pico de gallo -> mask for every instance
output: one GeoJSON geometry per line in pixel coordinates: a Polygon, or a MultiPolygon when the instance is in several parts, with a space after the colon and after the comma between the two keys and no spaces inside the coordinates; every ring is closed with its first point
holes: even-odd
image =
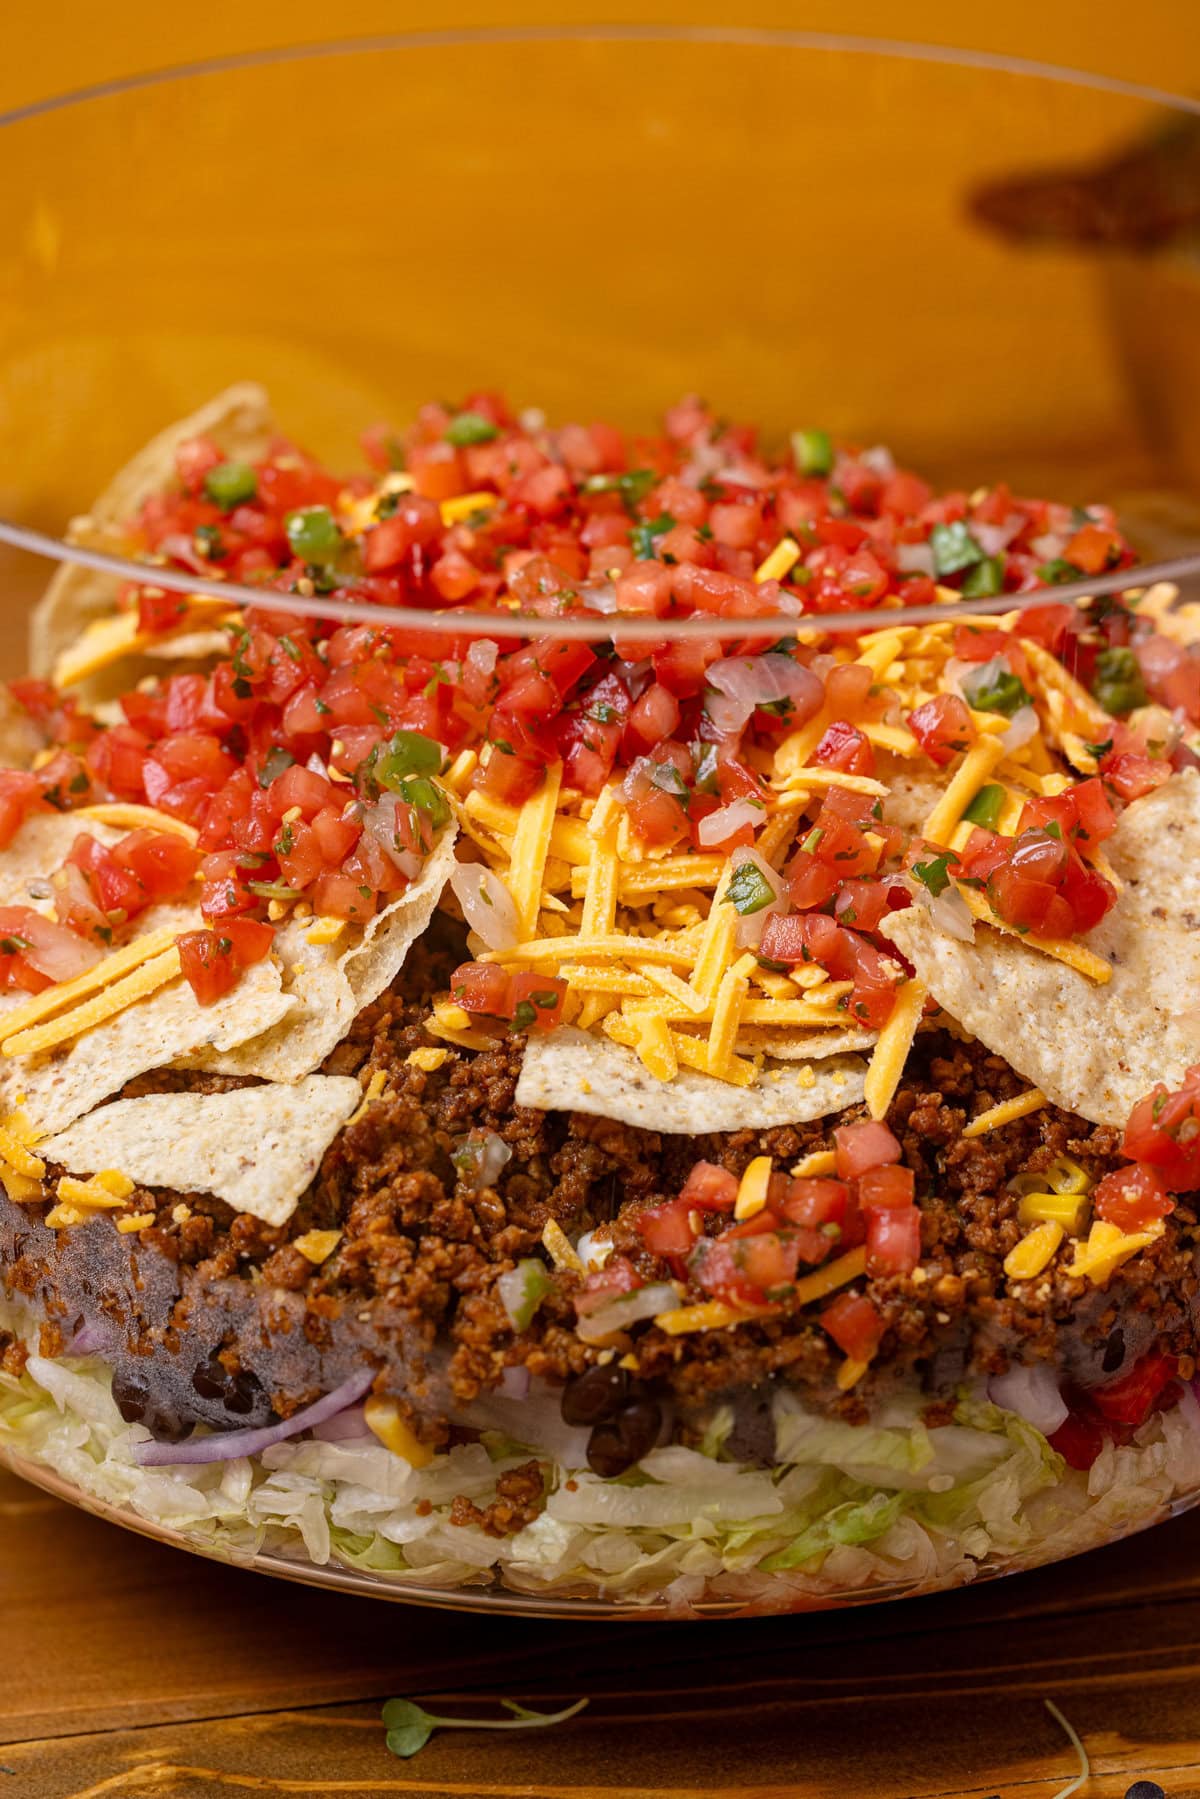
{"type": "MultiPolygon", "coordinates": [[[[303,597],[318,591],[362,604],[364,622],[346,627],[249,609],[228,627],[228,649],[206,673],[173,673],[119,695],[119,717],[101,720],[47,682],[12,685],[52,752],[35,773],[0,773],[0,847],[32,811],[115,799],[147,804],[194,828],[205,933],[185,956],[196,993],[209,999],[268,948],[280,911],[302,898],[318,913],[363,922],[404,886],[449,812],[433,777],[462,749],[481,750],[474,786],[507,805],[521,806],[559,763],[564,786],[590,799],[615,782],[632,834],[646,849],[722,853],[753,845],[764,820],[764,755],[811,718],[827,718],[812,758],[819,767],[869,778],[877,756],[863,725],[897,717],[895,700],[860,665],[831,663],[828,639],[788,635],[788,621],[876,606],[886,615],[941,597],[998,597],[1133,564],[1110,509],[1017,498],[1005,485],[940,496],[883,450],[835,445],[823,430],[798,430],[781,457],[691,399],[670,410],[660,435],[637,437],[600,424],[552,428],[487,392],[422,408],[406,433],[376,426],[363,437],[371,472],[341,479],[283,440],[254,462],[230,458],[203,436],[179,447],[174,482],[127,522],[131,551],[178,568],[303,597]],[[782,635],[622,644],[518,639],[372,626],[376,603],[541,615],[778,616],[782,635]]],[[[989,835],[986,807],[955,876],[985,884],[998,914],[1023,929],[1062,935],[1091,928],[1111,901],[1111,888],[1077,853],[1111,827],[1111,799],[1128,803],[1194,756],[1184,743],[1149,742],[1128,715],[1152,703],[1200,723],[1200,660],[1115,602],[1085,615],[1051,601],[1022,615],[1021,630],[1078,674],[1113,721],[1092,777],[1054,808],[1034,804],[1015,842],[989,835]]],[[[907,897],[895,874],[939,863],[879,823],[879,808],[835,785],[809,819],[787,870],[789,910],[767,917],[760,953],[784,969],[813,959],[853,985],[852,1016],[872,1028],[886,1021],[895,985],[873,925],[907,897]]],[[[981,711],[1019,718],[1029,709],[1029,666],[1016,636],[962,625],[954,636],[962,689],[917,706],[904,721],[935,768],[970,748],[981,711]]],[[[80,970],[103,932],[139,909],[111,867],[126,854],[82,848],[71,856],[59,917],[80,970]]],[[[562,1008],[508,993],[499,970],[462,974],[458,994],[468,1012],[553,1025],[562,1008]]],[[[71,960],[66,937],[39,950],[47,929],[26,919],[0,969],[4,984],[35,986],[71,960]]],[[[164,867],[135,875],[146,903],[178,895],[185,847],[160,835],[129,850],[164,867]]],[[[149,638],[179,629],[187,601],[145,581],[120,596],[149,638]]],[[[752,882],[737,910],[767,904],[752,882]]]]}

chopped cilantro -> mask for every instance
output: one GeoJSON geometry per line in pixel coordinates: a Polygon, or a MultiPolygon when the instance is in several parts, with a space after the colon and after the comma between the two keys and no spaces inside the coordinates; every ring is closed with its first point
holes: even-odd
{"type": "Polygon", "coordinates": [[[934,898],[938,897],[947,889],[950,880],[949,865],[953,862],[958,863],[959,857],[953,852],[947,852],[924,862],[917,862],[912,865],[911,872],[927,889],[934,898]]]}
{"type": "Polygon", "coordinates": [[[670,514],[663,512],[651,521],[641,521],[632,528],[630,535],[630,542],[635,558],[642,560],[653,559],[656,554],[658,539],[666,534],[675,527],[676,521],[670,514]]]}
{"type": "Polygon", "coordinates": [[[1082,578],[1084,572],[1069,561],[1059,557],[1050,560],[1038,568],[1038,577],[1043,583],[1051,585],[1071,583],[1082,578]]]}
{"type": "Polygon", "coordinates": [[[984,551],[972,535],[965,521],[960,520],[953,523],[935,525],[930,534],[929,542],[933,557],[935,574],[943,577],[972,568],[986,560],[984,551]]]}
{"type": "Polygon", "coordinates": [[[976,710],[998,713],[1010,718],[1023,706],[1029,703],[1029,695],[1022,681],[996,658],[981,667],[977,674],[964,678],[962,685],[969,704],[976,710]]]}
{"type": "Polygon", "coordinates": [[[773,903],[777,896],[773,886],[755,863],[747,862],[736,868],[730,879],[725,896],[725,901],[732,904],[740,916],[746,916],[756,913],[773,903]]]}
{"type": "Polygon", "coordinates": [[[1101,742],[1086,742],[1083,747],[1098,763],[1112,750],[1114,741],[1111,737],[1101,742]]]}
{"type": "Polygon", "coordinates": [[[407,1759],[419,1752],[437,1729],[527,1729],[544,1727],[564,1722],[578,1714],[589,1702],[585,1697],[573,1705],[551,1713],[536,1712],[507,1699],[499,1702],[512,1716],[502,1719],[446,1717],[428,1712],[409,1700],[393,1699],[383,1707],[382,1716],[387,1733],[387,1746],[395,1756],[407,1759]]]}

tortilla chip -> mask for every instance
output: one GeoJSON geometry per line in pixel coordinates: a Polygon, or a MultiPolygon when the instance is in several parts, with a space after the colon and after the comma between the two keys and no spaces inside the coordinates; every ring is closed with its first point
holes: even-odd
{"type": "Polygon", "coordinates": [[[863,1029],[797,1030],[773,1030],[761,1027],[744,1027],[738,1031],[737,1046],[739,1053],[761,1053],[770,1059],[790,1062],[819,1060],[873,1047],[879,1037],[877,1032],[863,1029]]]}
{"type": "Polygon", "coordinates": [[[584,1112],[667,1134],[694,1134],[750,1128],[762,1129],[821,1118],[863,1100],[865,1065],[857,1056],[834,1056],[811,1065],[766,1065],[753,1088],[737,1087],[710,1076],[684,1069],[668,1083],[649,1075],[635,1052],[567,1025],[550,1032],[529,1035],[516,1092],[516,1104],[536,1109],[584,1112]]]}
{"type": "MultiPolygon", "coordinates": [[[[70,521],[67,540],[116,555],[128,554],[129,546],[123,528],[148,497],[168,486],[174,476],[174,456],[180,444],[197,435],[211,436],[227,455],[252,460],[264,454],[274,430],[266,391],[250,382],[233,385],[186,418],[170,426],[141,449],[98,498],[87,516],[70,521]]],[[[88,622],[113,611],[122,585],[119,579],[90,569],[63,564],[32,614],[30,626],[30,666],[34,673],[48,678],[60,653],[75,640],[88,622]]],[[[122,664],[123,675],[129,675],[129,662],[122,664]]]]}
{"type": "Polygon", "coordinates": [[[948,776],[941,777],[923,756],[914,762],[888,754],[877,754],[877,776],[889,789],[882,803],[883,820],[886,824],[897,826],[911,836],[920,836],[925,822],[943,795],[948,784],[948,776]]]}
{"type": "MultiPolygon", "coordinates": [[[[295,1004],[282,991],[279,967],[270,957],[246,970],[234,990],[211,1006],[201,1007],[187,983],[178,978],[61,1048],[36,1056],[0,1058],[0,1114],[21,1104],[39,1130],[50,1131],[64,1127],[137,1074],[170,1064],[176,1057],[210,1045],[226,1051],[277,1023],[295,1004]]],[[[96,820],[57,812],[29,817],[0,859],[0,905],[31,904],[50,915],[48,876],[63,864],[77,833],[86,830],[107,847],[125,834],[96,820]]],[[[150,907],[138,920],[135,937],[168,928],[178,934],[205,925],[196,905],[177,904],[150,907]]],[[[0,994],[0,1030],[5,1014],[24,1004],[29,995],[9,990],[0,994]]]]}
{"type": "Polygon", "coordinates": [[[916,907],[887,915],[880,925],[949,1014],[1057,1104],[1099,1124],[1124,1125],[1134,1104],[1160,1080],[1177,1087],[1188,1067],[1200,1061],[1200,776],[1189,769],[1127,808],[1105,848],[1125,887],[1111,911],[1082,941],[1112,965],[1112,979],[1102,986],[1009,935],[978,925],[972,945],[939,933],[926,909],[916,907]]]}
{"type": "Polygon", "coordinates": [[[314,921],[290,922],[277,934],[277,949],[282,963],[284,992],[296,1003],[293,1011],[277,1026],[227,1054],[210,1053],[188,1058],[184,1066],[227,1074],[252,1075],[276,1081],[295,1081],[317,1069],[349,1030],[356,1014],[386,991],[401,970],[409,950],[428,925],[455,863],[456,825],[449,824],[417,880],[360,930],[353,927],[332,944],[310,944],[307,934],[314,921]]]}
{"type": "Polygon", "coordinates": [[[263,1084],[221,1093],[166,1093],[113,1101],[38,1146],[38,1154],[76,1174],[91,1174],[115,1168],[143,1186],[214,1193],[237,1211],[248,1213],[276,1227],[287,1222],[316,1173],[327,1146],[362,1100],[359,1081],[343,1077],[312,1076],[296,1085],[263,1084]]]}

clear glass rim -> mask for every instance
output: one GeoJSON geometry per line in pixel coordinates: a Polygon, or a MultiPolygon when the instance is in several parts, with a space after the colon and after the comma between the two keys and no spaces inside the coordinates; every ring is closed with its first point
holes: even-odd
{"type": "MultiPolygon", "coordinates": [[[[659,618],[618,612],[556,618],[517,612],[377,606],[235,585],[99,552],[0,518],[0,544],[50,562],[85,567],[127,583],[215,597],[241,608],[342,623],[363,622],[439,635],[603,641],[618,635],[633,642],[693,637],[745,639],[765,629],[787,636],[859,634],[893,625],[934,623],[951,617],[996,616],[1051,602],[1080,605],[1097,596],[1200,576],[1200,550],[1168,560],[1027,594],[840,613],[762,612],[731,619],[715,615],[659,618]]],[[[333,39],[244,51],[121,76],[25,103],[0,114],[0,129],[143,90],[227,74],[335,58],[438,49],[565,44],[689,45],[811,51],[954,67],[1088,89],[1200,118],[1200,99],[1117,76],[999,52],[901,39],[773,26],[597,21],[573,23],[449,27],[333,39]]]]}

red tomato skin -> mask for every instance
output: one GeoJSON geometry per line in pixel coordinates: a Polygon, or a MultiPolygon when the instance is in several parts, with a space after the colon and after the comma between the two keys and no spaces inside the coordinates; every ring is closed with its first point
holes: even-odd
{"type": "Polygon", "coordinates": [[[702,1211],[732,1212],[735,1206],[739,1183],[733,1174],[716,1164],[702,1161],[694,1164],[680,1193],[680,1198],[688,1201],[689,1206],[702,1211]]]}
{"type": "Polygon", "coordinates": [[[1087,1397],[1091,1405],[1107,1423],[1118,1426],[1136,1427],[1143,1423],[1153,1410],[1161,1409],[1177,1374],[1178,1366],[1175,1356],[1163,1352],[1152,1351],[1137,1362],[1134,1367],[1113,1381],[1088,1390],[1087,1397]]]}
{"type": "Polygon", "coordinates": [[[841,1226],[846,1216],[850,1190],[843,1182],[823,1177],[786,1177],[786,1191],[778,1206],[785,1219],[801,1228],[817,1229],[826,1223],[841,1226]]]}
{"type": "Polygon", "coordinates": [[[1108,1174],[1099,1182],[1092,1195],[1094,1212],[1098,1218],[1128,1232],[1139,1232],[1172,1212],[1175,1207],[1157,1170],[1147,1166],[1132,1164],[1108,1174]]]}
{"type": "Polygon", "coordinates": [[[1096,1420],[1080,1412],[1072,1412],[1060,1427],[1047,1440],[1052,1448],[1063,1457],[1069,1467],[1082,1471],[1090,1469],[1102,1451],[1105,1439],[1104,1434],[1096,1420]]]}
{"type": "Polygon", "coordinates": [[[920,1213],[915,1206],[876,1206],[868,1209],[866,1264],[868,1274],[879,1276],[908,1274],[918,1265],[921,1251],[921,1228],[920,1213]]]}
{"type": "Polygon", "coordinates": [[[659,1207],[642,1209],[633,1220],[646,1246],[651,1253],[667,1258],[686,1257],[695,1245],[696,1235],[689,1220],[689,1215],[693,1208],[682,1196],[659,1207]]]}
{"type": "Polygon", "coordinates": [[[883,1319],[872,1302],[863,1295],[842,1293],[820,1313],[820,1323],[847,1357],[856,1361],[870,1361],[877,1349],[886,1327],[883,1319]]]}
{"type": "Polygon", "coordinates": [[[859,1203],[869,1212],[873,1208],[900,1208],[913,1206],[915,1198],[915,1176],[913,1170],[900,1164],[892,1164],[869,1168],[859,1177],[858,1188],[859,1203]]]}
{"type": "Polygon", "coordinates": [[[970,747],[978,735],[964,700],[955,695],[942,694],[924,703],[908,716],[908,724],[926,756],[938,766],[947,766],[958,753],[970,747]]]}
{"type": "Polygon", "coordinates": [[[881,1121],[866,1120],[834,1129],[837,1174],[841,1180],[855,1180],[869,1170],[899,1162],[902,1154],[901,1146],[891,1131],[881,1121]]]}

